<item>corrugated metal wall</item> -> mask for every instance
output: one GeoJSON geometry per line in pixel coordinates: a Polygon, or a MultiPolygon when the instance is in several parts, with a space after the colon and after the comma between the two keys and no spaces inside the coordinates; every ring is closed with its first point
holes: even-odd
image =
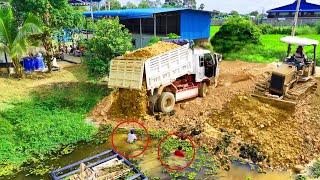
{"type": "Polygon", "coordinates": [[[192,40],[199,39],[208,39],[210,35],[211,14],[207,12],[192,11],[188,10],[182,10],[184,11],[180,11],[180,15],[181,21],[180,25],[181,29],[181,38],[186,39],[192,40]]]}

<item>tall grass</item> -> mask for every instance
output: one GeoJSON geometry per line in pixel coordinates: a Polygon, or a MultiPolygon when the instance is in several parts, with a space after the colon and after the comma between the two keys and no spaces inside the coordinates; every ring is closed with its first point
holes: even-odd
{"type": "Polygon", "coordinates": [[[7,175],[17,171],[22,164],[27,162],[32,159],[46,155],[61,149],[63,146],[76,143],[80,141],[89,141],[98,130],[84,121],[86,115],[100,99],[108,93],[107,87],[99,86],[94,84],[80,83],[60,83],[50,86],[43,86],[40,90],[33,93],[32,100],[14,104],[14,107],[0,112],[0,176],[7,175]]]}

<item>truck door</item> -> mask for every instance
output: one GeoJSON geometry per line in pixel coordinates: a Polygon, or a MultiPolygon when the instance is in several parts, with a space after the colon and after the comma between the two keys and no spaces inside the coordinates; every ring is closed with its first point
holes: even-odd
{"type": "Polygon", "coordinates": [[[204,57],[205,56],[201,55],[199,56],[198,57],[198,61],[196,71],[197,69],[196,74],[196,80],[197,82],[201,82],[204,78],[205,77],[205,73],[203,72],[205,72],[204,61],[204,57]]]}
{"type": "Polygon", "coordinates": [[[211,54],[209,53],[205,54],[204,53],[204,58],[205,72],[205,76],[209,78],[213,77],[214,76],[215,76],[216,63],[213,58],[211,54]]]}

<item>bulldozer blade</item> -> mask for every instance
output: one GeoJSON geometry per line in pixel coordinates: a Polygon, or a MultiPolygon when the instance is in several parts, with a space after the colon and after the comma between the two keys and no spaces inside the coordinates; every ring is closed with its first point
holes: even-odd
{"type": "Polygon", "coordinates": [[[261,102],[269,104],[273,106],[275,106],[281,109],[283,109],[285,110],[294,112],[296,107],[297,103],[294,102],[281,99],[269,97],[253,94],[251,94],[251,96],[256,98],[261,102]]]}

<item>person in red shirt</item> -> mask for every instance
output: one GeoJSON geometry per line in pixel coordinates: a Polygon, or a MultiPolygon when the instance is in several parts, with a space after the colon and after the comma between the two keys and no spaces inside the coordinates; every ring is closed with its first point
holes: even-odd
{"type": "Polygon", "coordinates": [[[185,157],[183,150],[182,152],[182,147],[180,146],[179,145],[178,150],[177,149],[174,153],[174,155],[178,157],[183,157],[181,158],[185,157]]]}

